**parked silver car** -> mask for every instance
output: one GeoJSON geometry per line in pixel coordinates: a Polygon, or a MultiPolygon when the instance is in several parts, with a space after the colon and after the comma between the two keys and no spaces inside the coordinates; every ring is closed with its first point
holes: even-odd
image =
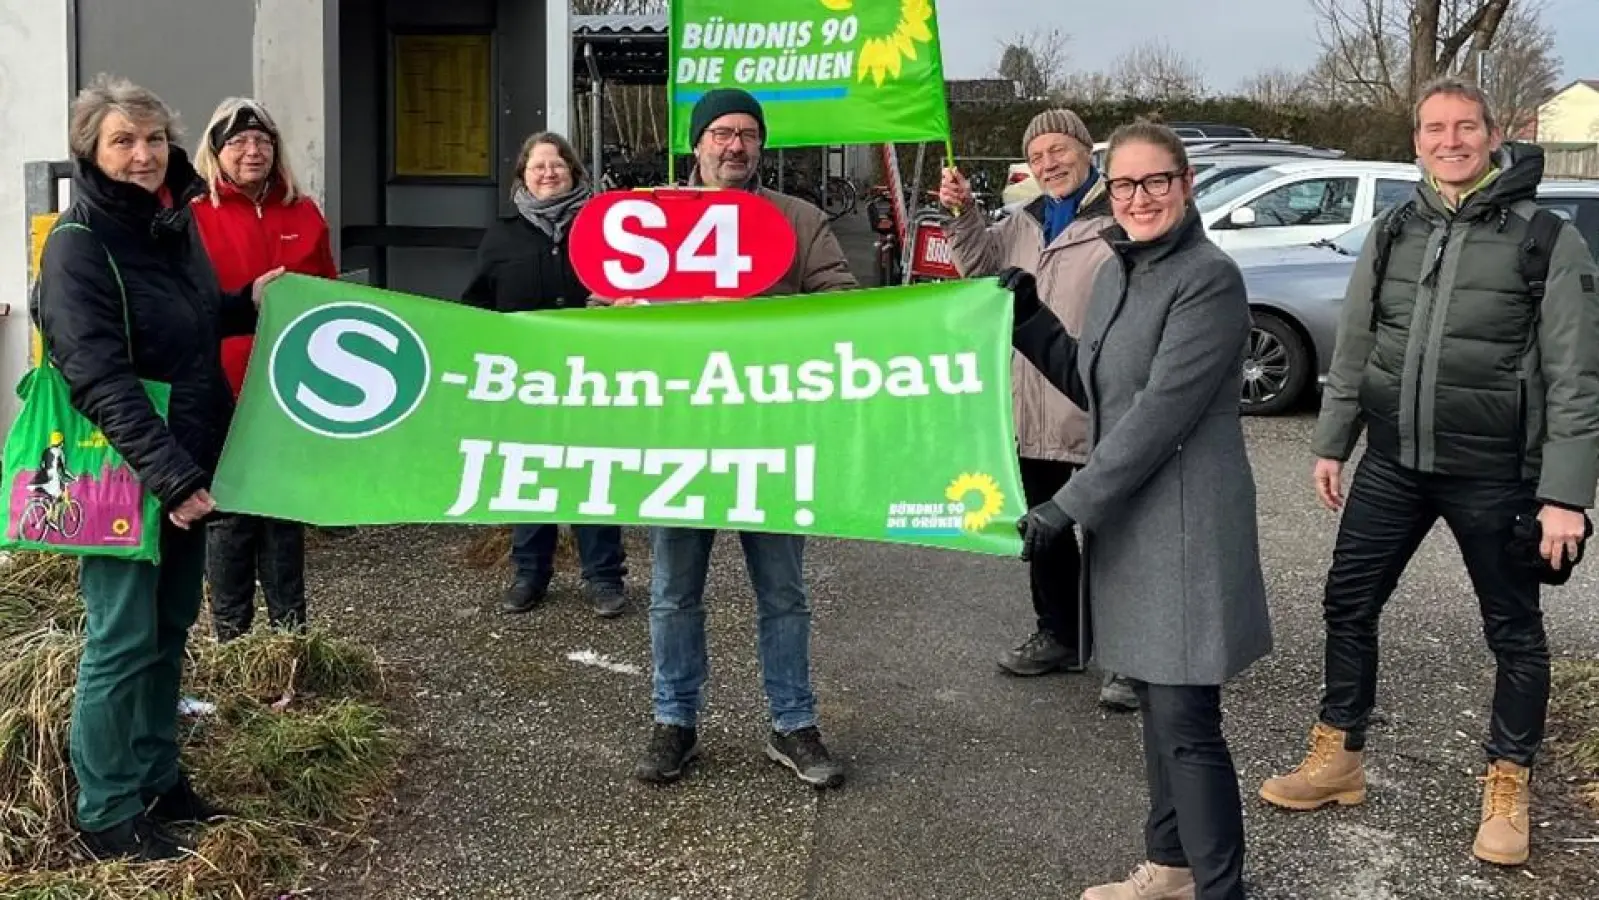
{"type": "MultiPolygon", "coordinates": [[[[1255,321],[1244,366],[1242,412],[1255,415],[1277,415],[1295,408],[1312,386],[1323,380],[1330,365],[1342,302],[1357,258],[1374,220],[1368,220],[1331,239],[1297,247],[1235,251],[1232,255],[1244,274],[1255,321]]],[[[1599,260],[1599,182],[1545,180],[1539,187],[1538,203],[1575,223],[1594,255],[1599,260]]]]}

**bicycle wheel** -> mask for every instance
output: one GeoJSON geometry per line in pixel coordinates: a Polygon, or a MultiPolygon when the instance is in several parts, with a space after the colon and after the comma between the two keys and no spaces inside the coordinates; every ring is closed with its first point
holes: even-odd
{"type": "Polygon", "coordinates": [[[826,202],[824,209],[830,219],[836,219],[847,213],[855,211],[857,204],[857,193],[853,183],[846,179],[834,176],[828,179],[826,185],[826,202]]]}
{"type": "Polygon", "coordinates": [[[63,537],[69,539],[76,538],[83,526],[84,515],[81,503],[74,498],[68,498],[66,505],[62,512],[58,528],[63,537]]]}
{"type": "Polygon", "coordinates": [[[47,530],[48,512],[48,502],[42,498],[36,497],[28,501],[20,518],[18,528],[20,536],[25,539],[35,541],[42,540],[47,530]]]}

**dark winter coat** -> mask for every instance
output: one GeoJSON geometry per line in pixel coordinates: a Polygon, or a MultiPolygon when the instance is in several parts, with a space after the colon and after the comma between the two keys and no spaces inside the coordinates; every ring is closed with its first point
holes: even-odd
{"type": "Polygon", "coordinates": [[[46,241],[33,313],[51,357],[70,387],[73,406],[102,431],[111,445],[130,463],[142,484],[171,509],[210,484],[232,414],[233,398],[223,371],[220,348],[223,337],[251,333],[257,320],[248,285],[238,294],[223,294],[192,221],[188,204],[202,186],[184,151],[171,148],[164,196],[106,177],[88,160],[78,160],[73,181],[73,203],[58,221],[87,226],[57,230],[46,241]],[[140,379],[171,384],[170,417],[163,422],[149,399],[140,379]]]}

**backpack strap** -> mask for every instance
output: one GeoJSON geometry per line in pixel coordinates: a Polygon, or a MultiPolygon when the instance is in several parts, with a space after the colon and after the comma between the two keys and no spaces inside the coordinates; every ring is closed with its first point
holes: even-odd
{"type": "Polygon", "coordinates": [[[1547,208],[1537,208],[1529,221],[1526,236],[1518,248],[1518,270],[1526,285],[1527,294],[1533,302],[1533,314],[1522,349],[1522,362],[1518,374],[1520,406],[1519,413],[1520,438],[1517,445],[1518,472],[1525,466],[1529,370],[1533,357],[1532,352],[1537,343],[1547,279],[1553,253],[1565,224],[1565,220],[1547,208]]]}
{"type": "Polygon", "coordinates": [[[1369,330],[1375,332],[1380,312],[1379,301],[1393,244],[1414,211],[1415,200],[1408,200],[1387,211],[1374,226],[1378,228],[1373,266],[1374,274],[1370,302],[1371,311],[1368,326],[1369,330]]]}
{"type": "MultiPolygon", "coordinates": [[[[125,285],[116,262],[102,240],[87,226],[78,222],[61,222],[51,229],[49,236],[64,230],[80,230],[89,234],[100,244],[117,285],[120,297],[130,364],[134,361],[131,315],[125,285]]],[[[40,339],[41,361],[48,359],[48,348],[42,327],[39,332],[40,339]]],[[[41,289],[37,297],[42,301],[43,293],[41,289]]],[[[42,282],[42,272],[39,281],[42,282]]]]}
{"type": "Polygon", "coordinates": [[[1539,208],[1530,220],[1526,238],[1520,246],[1518,266],[1528,289],[1529,296],[1540,306],[1544,295],[1549,268],[1554,250],[1565,223],[1564,219],[1548,209],[1539,208]]]}

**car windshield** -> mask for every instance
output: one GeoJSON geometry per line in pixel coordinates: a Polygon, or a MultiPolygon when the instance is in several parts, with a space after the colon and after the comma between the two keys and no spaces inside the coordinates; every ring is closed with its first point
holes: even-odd
{"type": "Polygon", "coordinates": [[[1273,181],[1281,175],[1280,170],[1275,167],[1269,167],[1250,174],[1205,193],[1203,197],[1196,197],[1196,206],[1201,213],[1209,213],[1246,194],[1273,181]]]}
{"type": "Polygon", "coordinates": [[[1196,201],[1265,167],[1264,163],[1229,166],[1216,166],[1195,179],[1194,193],[1196,201]]]}

